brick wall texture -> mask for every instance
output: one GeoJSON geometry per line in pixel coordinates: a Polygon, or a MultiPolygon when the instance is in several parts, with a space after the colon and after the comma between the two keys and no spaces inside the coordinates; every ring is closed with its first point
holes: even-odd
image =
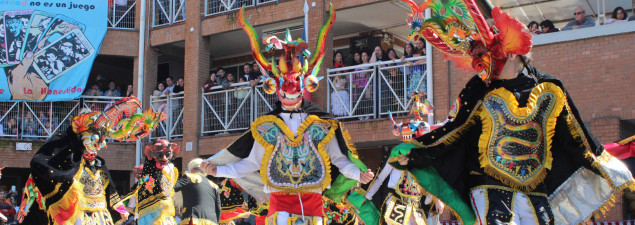
{"type": "MultiPolygon", "coordinates": [[[[631,41],[635,39],[635,32],[621,34],[535,46],[533,50],[533,65],[541,70],[552,74],[562,80],[578,108],[585,124],[590,127],[593,134],[605,144],[620,138],[620,121],[635,119],[635,106],[633,102],[635,79],[635,56],[631,41]]],[[[236,21],[237,11],[206,17],[202,7],[187,7],[187,21],[173,25],[154,29],[149,27],[145,54],[144,91],[144,107],[148,106],[148,98],[156,86],[158,58],[160,54],[156,49],[159,45],[185,41],[185,85],[184,136],[178,143],[182,144],[182,161],[185,166],[190,159],[200,155],[213,155],[237,139],[238,134],[232,134],[200,137],[201,91],[198,87],[207,79],[210,68],[209,35],[241,29],[236,21]],[[193,142],[193,151],[185,152],[186,142],[193,142]]],[[[361,158],[373,169],[380,166],[389,147],[399,141],[391,133],[391,124],[385,118],[367,121],[354,121],[344,122],[344,128],[348,130],[359,149],[361,158]]],[[[437,50],[432,50],[435,120],[439,121],[444,119],[452,102],[466,83],[473,75],[454,68],[451,62],[446,62],[437,50]]],[[[246,9],[246,15],[251,17],[250,22],[254,26],[303,17],[301,0],[282,0],[276,3],[246,9]]],[[[99,54],[134,57],[134,86],[138,84],[138,31],[109,30],[99,54]]],[[[102,150],[99,155],[106,159],[110,168],[116,170],[130,170],[134,165],[134,144],[113,144],[106,150],[102,150]]],[[[15,151],[14,141],[9,141],[0,147],[3,166],[25,168],[35,151],[15,151]]],[[[317,10],[310,10],[310,40],[315,40],[318,30],[328,15],[328,1],[315,1],[317,10]]],[[[373,3],[380,0],[348,0],[332,2],[337,10],[373,3]]],[[[324,78],[318,92],[313,94],[313,100],[324,108],[328,94],[324,78]]],[[[332,63],[333,35],[328,36],[322,75],[332,63]]],[[[602,220],[621,220],[621,197],[618,203],[602,220]]],[[[231,63],[233,59],[223,59],[213,64],[231,63]]],[[[187,0],[189,6],[203,1],[187,0]]],[[[311,51],[315,43],[310,43],[311,51]]]]}

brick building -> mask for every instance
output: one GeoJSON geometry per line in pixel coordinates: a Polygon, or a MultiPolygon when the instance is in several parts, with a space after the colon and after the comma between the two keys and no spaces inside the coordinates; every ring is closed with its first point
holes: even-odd
{"type": "MultiPolygon", "coordinates": [[[[145,108],[161,101],[172,107],[170,121],[164,124],[163,133],[155,133],[154,138],[164,136],[180,144],[182,151],[176,163],[179,167],[195,157],[213,155],[236,139],[248,124],[237,124],[237,120],[248,121],[268,110],[254,98],[272,102],[271,98],[264,97],[256,90],[251,90],[246,104],[235,102],[223,111],[217,106],[230,104],[215,96],[224,96],[225,100],[235,95],[230,91],[204,95],[201,88],[213,70],[221,66],[236,75],[240,75],[243,62],[253,62],[246,36],[236,21],[237,7],[224,5],[229,1],[209,0],[147,0],[147,18],[143,83],[143,100],[145,108]],[[166,101],[150,97],[159,83],[167,77],[184,78],[186,88],[182,95],[173,96],[166,101]],[[232,114],[231,110],[239,112],[244,110],[246,114],[232,114]]],[[[553,74],[563,81],[579,110],[584,122],[603,144],[635,134],[635,73],[635,51],[632,46],[635,39],[635,22],[625,23],[564,32],[539,35],[534,38],[533,65],[546,72],[553,74]]],[[[320,82],[321,87],[312,99],[325,109],[331,109],[332,78],[339,73],[326,70],[332,66],[332,52],[336,50],[344,52],[347,59],[358,49],[369,50],[375,45],[381,45],[384,50],[394,48],[402,56],[408,30],[404,21],[408,9],[398,1],[362,0],[333,1],[337,16],[335,26],[327,39],[326,54],[321,75],[328,77],[320,82]]],[[[118,21],[126,15],[114,15],[109,20],[113,28],[108,31],[91,75],[91,80],[98,74],[126,83],[138,86],[140,1],[128,0],[127,5],[118,11],[126,12],[129,29],[117,29],[118,21]]],[[[391,135],[392,125],[385,116],[378,100],[373,98],[374,110],[370,111],[371,119],[359,120],[364,113],[354,111],[343,117],[345,127],[358,147],[361,159],[371,168],[379,167],[390,147],[398,143],[398,138],[391,135]]],[[[301,36],[304,0],[246,0],[245,16],[259,33],[277,34],[289,28],[295,39],[301,36]]],[[[428,48],[427,67],[432,75],[428,79],[435,108],[434,121],[443,120],[456,96],[472,75],[456,69],[435,50],[428,48]]],[[[22,186],[28,173],[29,161],[42,141],[10,138],[0,142],[0,164],[6,167],[1,184],[22,186]],[[16,151],[16,142],[34,143],[31,151],[16,151]]],[[[135,164],[135,144],[110,143],[108,149],[101,151],[122,191],[135,181],[130,171],[135,164]]],[[[309,1],[309,46],[314,45],[318,30],[328,16],[328,0],[309,1]]],[[[625,216],[621,200],[601,221],[622,220],[625,216]]],[[[381,92],[381,85],[374,85],[373,90],[381,92]]],[[[488,10],[487,4],[480,2],[479,7],[488,10]]]]}

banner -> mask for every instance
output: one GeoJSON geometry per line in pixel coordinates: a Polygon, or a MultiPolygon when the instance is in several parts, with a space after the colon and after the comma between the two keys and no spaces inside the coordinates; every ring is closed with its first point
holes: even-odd
{"type": "Polygon", "coordinates": [[[0,0],[0,101],[62,101],[75,99],[81,96],[84,90],[95,58],[107,31],[107,25],[108,1],[100,0],[0,0]]]}

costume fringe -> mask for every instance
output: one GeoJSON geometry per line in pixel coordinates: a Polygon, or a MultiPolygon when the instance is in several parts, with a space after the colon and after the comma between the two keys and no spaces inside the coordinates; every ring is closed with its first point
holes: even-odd
{"type": "Polygon", "coordinates": [[[617,142],[617,144],[622,145],[626,145],[631,142],[635,141],[635,135],[632,136],[621,141],[617,142]]]}
{"type": "Polygon", "coordinates": [[[79,193],[83,192],[80,182],[74,181],[70,187],[67,192],[63,195],[61,199],[55,203],[49,206],[47,212],[49,216],[53,221],[54,224],[63,225],[73,225],[75,222],[80,211],[79,208],[79,199],[84,197],[79,193]],[[56,216],[63,210],[67,210],[71,208],[71,207],[75,207],[71,215],[64,221],[57,221],[56,216]]]}
{"type": "Polygon", "coordinates": [[[191,181],[193,183],[197,184],[201,182],[202,180],[202,178],[196,174],[188,173],[184,173],[184,175],[188,177],[191,181]]]}
{"type": "Polygon", "coordinates": [[[566,97],[562,90],[557,85],[550,83],[543,83],[533,88],[528,99],[526,107],[518,108],[518,102],[514,94],[503,88],[498,88],[490,92],[486,97],[493,95],[503,99],[507,107],[513,116],[522,119],[532,116],[536,109],[539,98],[544,93],[552,93],[555,97],[552,110],[549,114],[544,129],[545,132],[542,137],[545,142],[545,157],[544,162],[534,176],[523,182],[507,173],[501,173],[500,169],[491,165],[488,151],[493,133],[493,118],[488,110],[482,108],[479,113],[481,119],[483,132],[480,137],[478,142],[479,150],[479,161],[485,172],[505,184],[511,187],[528,192],[532,190],[540,184],[547,175],[547,170],[551,170],[553,159],[551,150],[553,135],[554,137],[557,118],[563,110],[566,101],[566,97]]]}
{"type": "Polygon", "coordinates": [[[330,176],[331,166],[330,158],[329,157],[324,146],[330,142],[338,128],[338,124],[332,121],[336,120],[324,120],[314,115],[311,115],[306,118],[299,127],[297,131],[299,135],[295,136],[284,122],[284,121],[273,115],[266,115],[257,118],[252,124],[251,129],[253,138],[262,145],[265,149],[260,169],[261,179],[263,183],[284,193],[293,194],[304,192],[309,192],[313,193],[319,190],[320,192],[328,187],[332,181],[330,176]],[[285,135],[291,144],[302,144],[304,138],[303,134],[309,126],[316,122],[321,123],[325,123],[330,125],[329,131],[323,140],[319,142],[317,148],[319,156],[321,157],[325,167],[324,178],[321,184],[312,185],[299,189],[285,189],[277,187],[277,185],[272,184],[267,177],[268,165],[275,146],[265,140],[258,131],[258,127],[265,122],[274,123],[285,135]]]}
{"type": "Polygon", "coordinates": [[[156,202],[153,204],[142,209],[138,209],[139,219],[140,219],[155,212],[159,211],[159,215],[156,217],[154,221],[163,221],[163,219],[171,217],[173,219],[175,215],[175,211],[172,199],[165,199],[156,202]]]}
{"type": "Polygon", "coordinates": [[[352,138],[349,133],[348,130],[344,129],[341,123],[339,123],[340,129],[342,129],[342,133],[345,141],[348,148],[353,154],[355,156],[357,156],[357,149],[352,141],[352,138]]]}

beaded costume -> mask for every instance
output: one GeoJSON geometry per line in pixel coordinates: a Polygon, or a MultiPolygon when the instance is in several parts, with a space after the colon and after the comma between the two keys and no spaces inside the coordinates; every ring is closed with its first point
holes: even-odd
{"type": "Polygon", "coordinates": [[[260,45],[258,35],[245,19],[242,8],[239,14],[239,22],[249,36],[252,48],[252,52],[264,75],[264,91],[269,94],[277,93],[279,100],[273,111],[256,119],[251,125],[250,129],[226,149],[209,159],[211,164],[218,165],[217,176],[231,178],[260,203],[269,201],[267,224],[324,224],[323,196],[338,203],[350,188],[358,182],[361,172],[367,170],[363,163],[358,159],[355,152],[342,131],[341,124],[311,102],[302,98],[305,91],[314,92],[318,86],[317,74],[324,54],[325,36],[333,25],[335,14],[331,5],[331,16],[323,26],[317,39],[316,49],[312,54],[307,50],[308,44],[301,39],[293,41],[288,33],[284,40],[271,36],[264,38],[268,50],[276,49],[284,51],[284,55],[277,60],[268,61],[260,51],[260,45]],[[266,71],[271,71],[274,76],[269,76],[266,71]]]}
{"type": "Polygon", "coordinates": [[[459,95],[451,117],[443,126],[398,146],[392,150],[390,161],[395,168],[406,169],[412,173],[422,187],[452,208],[464,225],[479,222],[483,224],[578,224],[597,211],[604,211],[613,203],[613,194],[633,185],[632,175],[622,163],[603,149],[591,135],[582,122],[576,108],[559,80],[530,66],[525,61],[525,71],[513,79],[497,80],[510,55],[526,55],[531,47],[531,36],[522,30],[523,25],[499,8],[495,8],[492,13],[496,27],[489,27],[472,0],[426,2],[420,8],[410,0],[403,0],[409,3],[413,10],[409,21],[415,35],[420,35],[458,66],[473,72],[483,72],[469,81],[459,95]],[[432,18],[423,20],[422,13],[427,7],[433,10],[432,18]],[[401,166],[397,161],[401,155],[408,155],[408,166],[401,166]]]}
{"type": "Polygon", "coordinates": [[[153,144],[146,146],[144,150],[146,158],[136,190],[127,195],[125,199],[135,197],[138,201],[136,205],[135,211],[138,216],[137,224],[141,225],[176,225],[175,217],[175,209],[172,197],[174,194],[174,187],[178,178],[178,169],[170,162],[179,152],[179,146],[162,139],[160,139],[153,144]]]}
{"type": "Polygon", "coordinates": [[[150,110],[143,114],[134,114],[141,104],[134,98],[124,98],[103,112],[92,112],[75,116],[72,126],[67,132],[54,135],[38,150],[31,162],[31,176],[26,184],[20,212],[18,218],[22,224],[86,224],[107,225],[119,220],[120,215],[127,217],[127,213],[115,188],[104,160],[97,156],[97,151],[106,147],[105,139],[112,138],[121,141],[133,141],[148,135],[161,120],[166,117],[162,114],[155,114],[150,110]],[[137,125],[133,127],[128,124],[137,125]]]}

